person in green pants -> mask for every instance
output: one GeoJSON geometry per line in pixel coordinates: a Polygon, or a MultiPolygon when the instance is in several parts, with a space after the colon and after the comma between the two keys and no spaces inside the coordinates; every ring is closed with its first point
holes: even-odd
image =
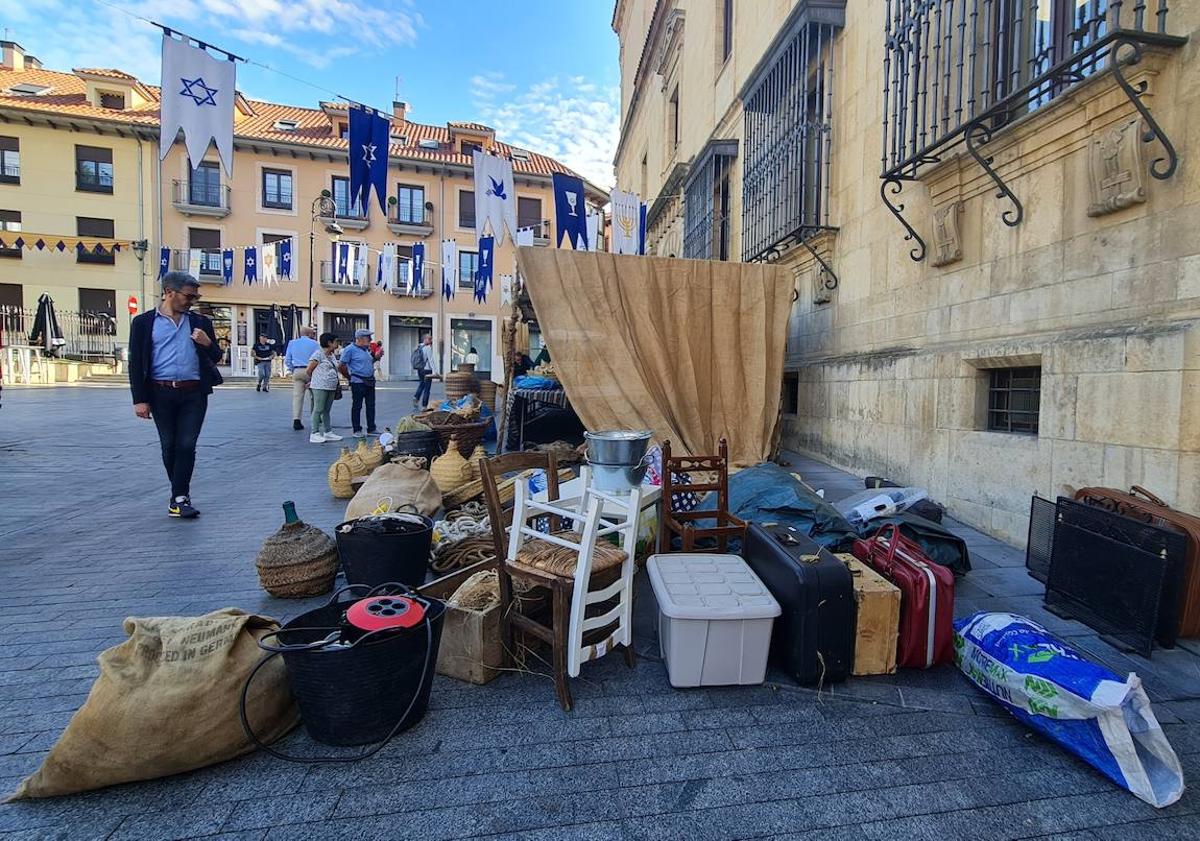
{"type": "Polygon", "coordinates": [[[335,354],[339,341],[335,333],[322,333],[318,340],[319,346],[312,356],[307,367],[309,382],[308,386],[313,396],[313,407],[311,423],[310,443],[321,443],[341,440],[342,436],[334,434],[331,429],[330,408],[339,385],[339,376],[335,354]]]}

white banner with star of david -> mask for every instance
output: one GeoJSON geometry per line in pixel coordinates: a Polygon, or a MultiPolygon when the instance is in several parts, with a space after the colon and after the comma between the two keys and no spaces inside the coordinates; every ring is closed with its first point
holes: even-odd
{"type": "Polygon", "coordinates": [[[236,66],[234,60],[215,58],[206,51],[164,34],[162,45],[162,67],[160,159],[165,157],[174,143],[179,130],[183,131],[187,152],[193,168],[201,162],[211,142],[215,142],[226,174],[232,175],[234,106],[236,90],[236,66]]]}

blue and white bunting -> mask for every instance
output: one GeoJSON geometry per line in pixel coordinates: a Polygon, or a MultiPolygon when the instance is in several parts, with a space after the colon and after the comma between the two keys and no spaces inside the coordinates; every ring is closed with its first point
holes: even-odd
{"type": "Polygon", "coordinates": [[[279,275],[289,281],[293,280],[292,271],[292,238],[278,242],[279,254],[279,275]]]}
{"type": "Polygon", "coordinates": [[[170,263],[171,249],[167,247],[160,248],[159,271],[158,277],[160,281],[166,274],[169,270],[170,263]]]}
{"type": "Polygon", "coordinates": [[[474,164],[476,227],[477,238],[482,238],[489,232],[496,242],[503,243],[506,228],[510,237],[515,237],[517,228],[516,199],[513,178],[513,167],[509,160],[476,150],[474,154],[474,164]]]}
{"type": "Polygon", "coordinates": [[[350,176],[349,192],[352,205],[361,206],[365,212],[369,203],[371,187],[374,187],[381,209],[386,213],[387,172],[389,144],[389,120],[374,110],[353,104],[349,109],[349,133],[348,137],[350,176]]]}
{"type": "Polygon", "coordinates": [[[415,243],[412,248],[412,271],[410,281],[410,290],[411,294],[416,295],[423,294],[423,273],[425,261],[425,245],[422,243],[415,243]]]}
{"type": "Polygon", "coordinates": [[[588,250],[587,212],[583,182],[581,178],[560,173],[554,173],[552,177],[555,206],[556,228],[556,247],[560,248],[565,234],[575,250],[588,250]]]}
{"type": "Polygon", "coordinates": [[[226,175],[232,175],[234,107],[236,92],[236,65],[231,57],[215,58],[205,50],[164,33],[162,44],[160,159],[165,158],[176,139],[179,131],[183,131],[188,156],[194,168],[200,164],[211,143],[215,142],[226,175]]]}
{"type": "Polygon", "coordinates": [[[488,289],[492,284],[492,280],[494,264],[494,252],[495,238],[490,236],[486,236],[479,239],[479,261],[474,284],[474,297],[477,303],[485,303],[488,289]]]}
{"type": "Polygon", "coordinates": [[[234,250],[230,248],[222,250],[222,277],[223,285],[229,286],[233,283],[234,269],[234,250]]]}
{"type": "Polygon", "coordinates": [[[458,282],[458,251],[456,241],[452,239],[442,239],[442,295],[448,301],[454,297],[458,282]]]}
{"type": "Polygon", "coordinates": [[[258,279],[257,250],[254,246],[244,248],[244,283],[248,285],[255,283],[258,279]]]}

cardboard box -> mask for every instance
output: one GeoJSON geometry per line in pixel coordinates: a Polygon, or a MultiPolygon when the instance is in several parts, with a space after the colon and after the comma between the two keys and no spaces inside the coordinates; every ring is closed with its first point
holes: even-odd
{"type": "MultiPolygon", "coordinates": [[[[438,674],[475,684],[485,684],[498,676],[501,670],[509,665],[501,637],[501,605],[497,602],[483,610],[471,610],[449,605],[444,618],[436,670],[438,674]]],[[[422,594],[446,601],[475,572],[495,568],[495,562],[489,559],[440,578],[419,588],[422,594]]]]}

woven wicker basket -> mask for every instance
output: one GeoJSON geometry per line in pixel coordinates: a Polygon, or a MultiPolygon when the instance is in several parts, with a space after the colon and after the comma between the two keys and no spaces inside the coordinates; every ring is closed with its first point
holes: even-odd
{"type": "Polygon", "coordinates": [[[448,446],[446,453],[433,461],[430,470],[430,474],[440,490],[444,493],[455,489],[472,480],[472,473],[470,466],[461,453],[456,437],[451,437],[450,442],[455,446],[448,446]]]}
{"type": "Polygon", "coordinates": [[[482,442],[489,421],[466,421],[455,414],[438,410],[440,411],[427,412],[417,416],[420,421],[438,433],[442,440],[443,447],[448,450],[451,437],[456,439],[460,454],[466,457],[482,442]]]}
{"type": "Polygon", "coordinates": [[[370,445],[364,440],[360,441],[355,453],[362,461],[368,473],[372,471],[382,463],[383,459],[383,452],[382,448],[377,441],[370,445]]]}
{"type": "Polygon", "coordinates": [[[270,595],[281,598],[306,598],[320,595],[331,590],[338,570],[338,556],[335,541],[319,529],[301,522],[286,524],[265,541],[256,559],[256,565],[261,585],[270,595]]]}
{"type": "Polygon", "coordinates": [[[368,475],[371,471],[358,453],[350,450],[349,448],[342,448],[341,454],[339,460],[346,464],[350,469],[353,476],[355,477],[368,475]]]}

